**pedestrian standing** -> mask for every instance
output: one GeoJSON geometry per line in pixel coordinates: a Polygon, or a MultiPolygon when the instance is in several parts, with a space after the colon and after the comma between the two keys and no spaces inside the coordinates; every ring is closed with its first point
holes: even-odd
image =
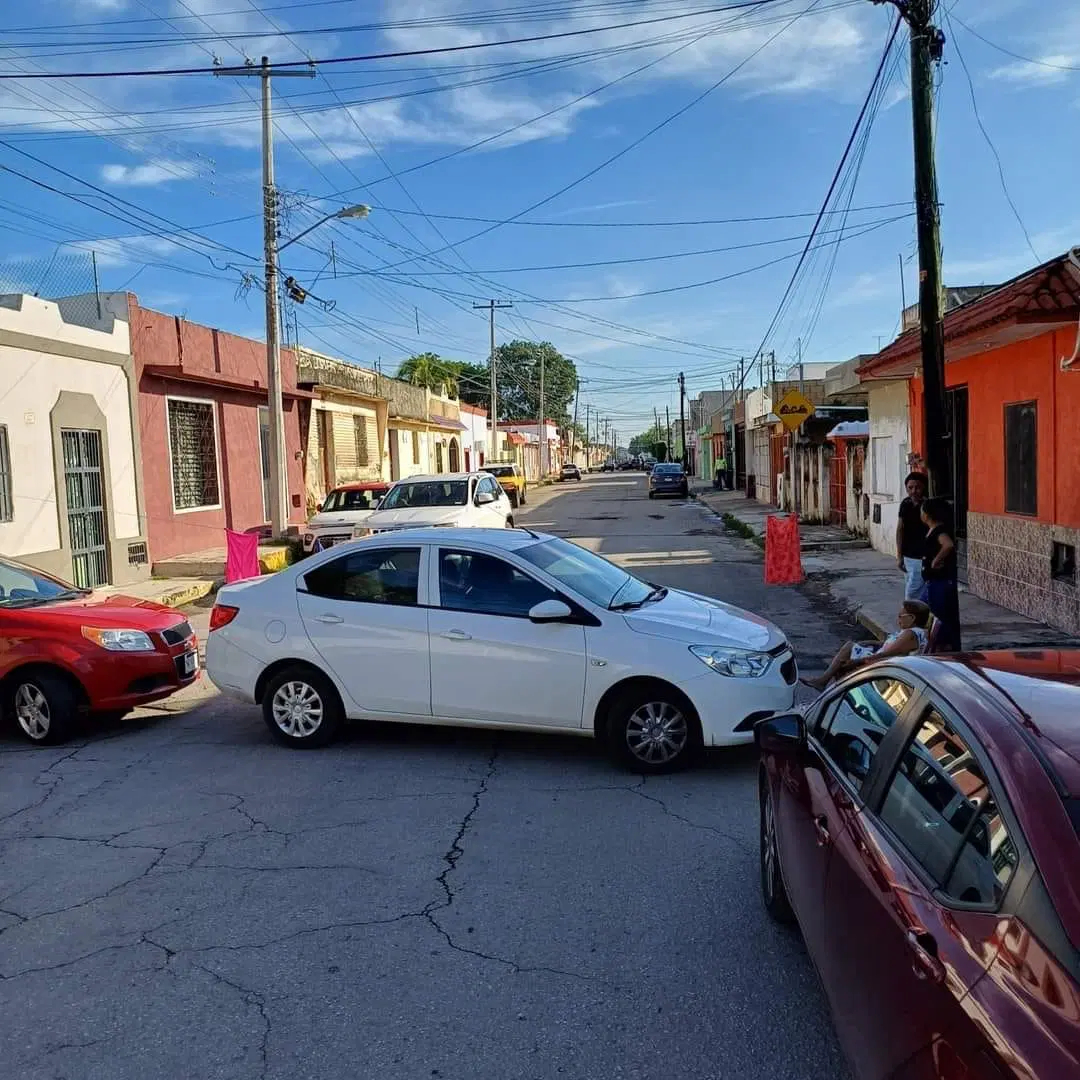
{"type": "Polygon", "coordinates": [[[927,585],[927,602],[933,615],[941,625],[936,636],[936,651],[961,652],[961,634],[958,595],[956,543],[952,527],[952,515],[950,505],[944,499],[932,498],[924,500],[921,507],[922,519],[927,529],[922,575],[927,585]]]}
{"type": "Polygon", "coordinates": [[[927,528],[921,517],[921,508],[926,496],[929,481],[925,473],[911,472],[905,480],[906,495],[899,507],[896,537],[898,568],[905,573],[904,599],[926,601],[927,588],[923,578],[923,559],[926,547],[927,528]]]}
{"type": "Polygon", "coordinates": [[[716,466],[716,487],[720,490],[724,490],[726,486],[725,482],[727,473],[727,463],[725,455],[721,454],[716,466]]]}

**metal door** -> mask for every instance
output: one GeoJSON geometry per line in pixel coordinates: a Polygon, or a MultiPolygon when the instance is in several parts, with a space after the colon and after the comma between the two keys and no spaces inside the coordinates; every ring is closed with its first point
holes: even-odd
{"type": "Polygon", "coordinates": [[[830,463],[830,479],[829,506],[830,520],[833,525],[847,527],[847,462],[846,443],[841,441],[835,447],[830,463]]]}
{"type": "Polygon", "coordinates": [[[63,456],[73,583],[81,588],[94,588],[108,583],[107,529],[104,499],[100,432],[96,430],[63,430],[61,434],[63,456]]]}

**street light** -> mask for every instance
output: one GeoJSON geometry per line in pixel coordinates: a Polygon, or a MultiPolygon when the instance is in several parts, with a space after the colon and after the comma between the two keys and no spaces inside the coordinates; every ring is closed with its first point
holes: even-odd
{"type": "MultiPolygon", "coordinates": [[[[276,540],[285,536],[289,513],[287,502],[288,489],[286,464],[279,327],[278,288],[278,258],[279,252],[331,219],[366,218],[372,209],[363,204],[346,207],[327,215],[305,230],[283,243],[278,244],[276,233],[276,196],[273,186],[272,158],[264,151],[266,330],[268,357],[269,453],[271,464],[269,471],[271,533],[276,540]]],[[[264,127],[269,125],[269,106],[267,100],[264,104],[264,127]]],[[[264,131],[264,147],[269,146],[269,133],[264,131]]],[[[268,81],[264,93],[268,94],[268,81]]]]}

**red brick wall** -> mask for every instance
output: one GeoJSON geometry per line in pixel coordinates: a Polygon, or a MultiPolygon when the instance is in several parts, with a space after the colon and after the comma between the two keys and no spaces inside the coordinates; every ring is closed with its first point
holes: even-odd
{"type": "MultiPolygon", "coordinates": [[[[1005,510],[1004,406],[1034,399],[1038,404],[1038,510],[1036,521],[1080,529],[1080,441],[1080,371],[1061,372],[1060,359],[1071,356],[1076,344],[1076,330],[1052,332],[946,364],[946,387],[967,386],[969,397],[969,508],[972,512],[1003,515],[1005,510]]],[[[921,378],[909,382],[914,446],[921,452],[923,443],[922,390],[921,378]]]]}
{"type": "MultiPolygon", "coordinates": [[[[178,555],[224,546],[226,527],[242,531],[264,523],[258,417],[258,406],[266,403],[266,353],[265,344],[197,325],[140,307],[135,296],[129,296],[131,342],[139,389],[139,416],[146,506],[151,559],[157,561],[178,555]],[[221,509],[178,512],[173,509],[166,407],[166,396],[214,400],[217,405],[217,431],[221,509]],[[239,378],[257,393],[213,386],[201,378],[239,378]],[[183,382],[146,373],[146,366],[174,368],[186,376],[183,382]]],[[[299,525],[305,521],[303,462],[295,456],[302,448],[299,401],[285,397],[285,422],[290,521],[299,525]],[[300,496],[300,507],[293,506],[293,496],[300,496]]],[[[283,388],[295,390],[295,359],[289,351],[282,351],[283,388]]]]}

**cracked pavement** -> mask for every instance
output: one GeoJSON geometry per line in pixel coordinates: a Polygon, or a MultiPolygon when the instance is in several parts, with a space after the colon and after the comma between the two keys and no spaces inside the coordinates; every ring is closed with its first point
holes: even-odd
{"type": "MultiPolygon", "coordinates": [[[[56,748],[28,748],[7,731],[0,737],[0,1054],[10,1080],[65,1080],[385,1078],[464,1080],[574,1078],[834,1080],[845,1075],[816,977],[797,937],[770,924],[759,903],[754,756],[747,751],[716,753],[694,772],[645,780],[613,768],[590,741],[525,734],[384,725],[356,728],[329,750],[297,754],[272,744],[255,709],[206,695],[189,711],[158,709],[56,748]]],[[[537,494],[522,523],[579,538],[604,554],[628,557],[652,580],[716,595],[773,617],[814,661],[834,650],[849,631],[799,590],[766,590],[749,547],[722,534],[698,507],[648,503],[639,477],[622,474],[537,494]]]]}

